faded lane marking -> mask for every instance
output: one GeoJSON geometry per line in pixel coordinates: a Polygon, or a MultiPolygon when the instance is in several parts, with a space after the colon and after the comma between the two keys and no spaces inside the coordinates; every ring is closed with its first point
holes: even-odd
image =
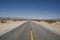
{"type": "Polygon", "coordinates": [[[34,40],[33,34],[31,30],[30,33],[31,40],[34,40]]]}

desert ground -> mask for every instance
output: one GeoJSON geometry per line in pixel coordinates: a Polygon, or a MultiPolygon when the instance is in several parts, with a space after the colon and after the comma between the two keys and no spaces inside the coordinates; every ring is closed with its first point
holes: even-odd
{"type": "Polygon", "coordinates": [[[0,35],[1,35],[17,27],[21,25],[27,21],[14,21],[10,20],[5,23],[1,23],[1,20],[0,23],[0,35]]]}
{"type": "MultiPolygon", "coordinates": [[[[1,20],[0,23],[0,35],[1,35],[17,27],[21,25],[26,22],[28,21],[14,21],[10,20],[5,23],[1,23],[1,20]]],[[[43,21],[31,21],[33,22],[43,26],[45,28],[59,35],[60,35],[60,22],[59,21],[53,22],[55,23],[50,23],[43,21]]]]}
{"type": "Polygon", "coordinates": [[[40,21],[36,22],[38,21],[32,21],[38,24],[43,26],[45,28],[59,35],[60,35],[60,22],[58,21],[57,21],[53,23],[49,23],[44,21],[40,21]]]}

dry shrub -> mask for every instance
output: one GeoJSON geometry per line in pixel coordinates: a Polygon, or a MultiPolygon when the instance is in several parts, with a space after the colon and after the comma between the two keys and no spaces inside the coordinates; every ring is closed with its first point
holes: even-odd
{"type": "Polygon", "coordinates": [[[1,23],[6,23],[8,21],[4,20],[1,20],[1,23]]]}
{"type": "Polygon", "coordinates": [[[48,20],[44,22],[52,23],[55,23],[57,21],[53,20],[48,20]]]}

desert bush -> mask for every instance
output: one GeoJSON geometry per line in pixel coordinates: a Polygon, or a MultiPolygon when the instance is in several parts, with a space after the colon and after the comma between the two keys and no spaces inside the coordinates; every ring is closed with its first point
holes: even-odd
{"type": "Polygon", "coordinates": [[[15,19],[12,21],[16,22],[19,21],[15,19]]]}
{"type": "Polygon", "coordinates": [[[8,21],[4,20],[1,20],[1,23],[6,23],[8,21]]]}
{"type": "Polygon", "coordinates": [[[15,22],[16,22],[16,20],[12,20],[15,22]]]}
{"type": "Polygon", "coordinates": [[[40,22],[42,20],[36,20],[34,21],[40,22]]]}
{"type": "Polygon", "coordinates": [[[44,22],[53,23],[57,21],[54,20],[48,20],[44,22]]]}

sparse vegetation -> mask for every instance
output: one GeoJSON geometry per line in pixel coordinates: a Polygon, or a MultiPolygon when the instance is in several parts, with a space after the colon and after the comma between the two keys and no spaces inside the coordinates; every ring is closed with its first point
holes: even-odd
{"type": "Polygon", "coordinates": [[[18,20],[13,20],[15,22],[18,20]]]}
{"type": "Polygon", "coordinates": [[[35,20],[33,21],[41,22],[43,20],[35,20]]]}
{"type": "Polygon", "coordinates": [[[6,23],[7,21],[3,19],[2,21],[1,19],[1,23],[6,23]]]}
{"type": "Polygon", "coordinates": [[[47,20],[44,22],[53,23],[57,21],[54,20],[47,20]]]}

